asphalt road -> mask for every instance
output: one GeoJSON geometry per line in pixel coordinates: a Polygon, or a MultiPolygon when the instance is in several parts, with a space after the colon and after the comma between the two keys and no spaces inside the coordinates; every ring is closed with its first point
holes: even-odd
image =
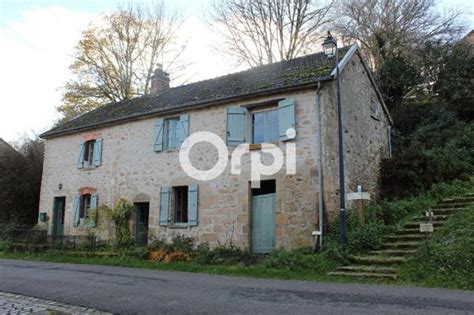
{"type": "Polygon", "coordinates": [[[6,260],[0,260],[0,291],[20,294],[117,313],[157,314],[166,313],[218,313],[273,314],[284,313],[299,314],[304,313],[333,314],[474,314],[474,292],[454,290],[403,287],[379,285],[334,284],[299,281],[269,280],[162,271],[117,267],[6,260]]]}

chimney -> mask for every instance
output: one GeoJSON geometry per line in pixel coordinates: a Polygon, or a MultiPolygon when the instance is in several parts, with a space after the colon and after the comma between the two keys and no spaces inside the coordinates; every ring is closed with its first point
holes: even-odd
{"type": "Polygon", "coordinates": [[[169,89],[169,85],[170,81],[168,72],[163,71],[163,68],[161,64],[157,64],[157,68],[155,69],[154,73],[151,78],[151,95],[157,95],[162,93],[168,89],[169,89]]]}

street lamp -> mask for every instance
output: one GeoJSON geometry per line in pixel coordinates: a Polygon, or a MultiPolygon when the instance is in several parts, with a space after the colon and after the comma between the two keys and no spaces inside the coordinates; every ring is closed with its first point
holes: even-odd
{"type": "Polygon", "coordinates": [[[340,207],[339,220],[340,218],[340,241],[342,246],[345,247],[347,243],[345,220],[345,185],[344,162],[343,133],[342,108],[341,104],[340,85],[339,72],[338,51],[337,42],[329,31],[328,34],[322,45],[326,56],[331,59],[335,57],[336,71],[336,94],[337,98],[338,120],[338,131],[339,161],[339,165],[340,207]]]}

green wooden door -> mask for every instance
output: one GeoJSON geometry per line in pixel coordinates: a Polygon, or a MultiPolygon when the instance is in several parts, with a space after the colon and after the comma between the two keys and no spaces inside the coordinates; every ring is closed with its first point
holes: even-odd
{"type": "Polygon", "coordinates": [[[135,235],[136,243],[143,246],[148,244],[148,235],[149,213],[149,203],[135,203],[136,215],[136,225],[135,223],[136,228],[135,235]]]}
{"type": "Polygon", "coordinates": [[[65,197],[55,197],[54,200],[53,209],[53,213],[52,224],[53,222],[52,231],[52,235],[55,236],[63,236],[64,234],[64,227],[65,205],[65,197]]]}
{"type": "Polygon", "coordinates": [[[252,197],[252,224],[251,247],[253,253],[267,253],[273,250],[275,245],[275,193],[260,195],[252,197]]]}

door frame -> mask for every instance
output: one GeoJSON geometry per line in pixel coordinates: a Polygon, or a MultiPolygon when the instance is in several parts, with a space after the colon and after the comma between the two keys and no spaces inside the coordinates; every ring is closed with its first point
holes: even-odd
{"type": "Polygon", "coordinates": [[[66,197],[64,196],[55,196],[53,200],[52,222],[51,233],[54,236],[64,236],[64,226],[66,202],[66,197]],[[62,229],[61,233],[58,233],[58,225],[59,227],[58,220],[59,216],[58,209],[58,201],[62,199],[62,229]]]}

